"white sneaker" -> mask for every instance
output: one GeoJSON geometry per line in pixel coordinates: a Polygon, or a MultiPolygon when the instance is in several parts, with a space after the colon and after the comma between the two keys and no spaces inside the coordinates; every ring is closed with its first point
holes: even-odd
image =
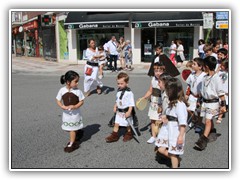
{"type": "Polygon", "coordinates": [[[155,142],[156,138],[152,137],[146,142],[150,144],[151,144],[155,142]]]}

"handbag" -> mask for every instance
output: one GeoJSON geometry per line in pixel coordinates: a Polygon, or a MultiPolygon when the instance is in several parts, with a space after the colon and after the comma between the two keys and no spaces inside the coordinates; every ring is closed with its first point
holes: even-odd
{"type": "Polygon", "coordinates": [[[86,72],[85,70],[85,74],[88,76],[92,76],[91,75],[93,71],[93,68],[91,67],[87,67],[86,72]]]}

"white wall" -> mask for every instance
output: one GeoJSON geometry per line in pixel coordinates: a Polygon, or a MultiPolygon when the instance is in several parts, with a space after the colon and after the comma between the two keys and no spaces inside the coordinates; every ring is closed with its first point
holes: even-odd
{"type": "Polygon", "coordinates": [[[133,28],[131,28],[131,40],[133,55],[133,64],[140,64],[141,62],[141,29],[133,28]]]}
{"type": "Polygon", "coordinates": [[[77,45],[76,34],[77,34],[75,29],[70,29],[72,30],[67,30],[68,32],[68,41],[69,57],[69,61],[70,61],[74,62],[73,61],[77,62],[77,45]]]}

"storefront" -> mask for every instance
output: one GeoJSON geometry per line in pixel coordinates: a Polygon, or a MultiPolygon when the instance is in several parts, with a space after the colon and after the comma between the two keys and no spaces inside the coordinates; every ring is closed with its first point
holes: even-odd
{"type": "Polygon", "coordinates": [[[14,27],[12,30],[12,53],[15,54],[17,55],[15,56],[23,56],[24,54],[24,34],[22,30],[22,26],[16,26],[18,27],[14,27]]]}
{"type": "Polygon", "coordinates": [[[39,39],[39,43],[41,47],[42,45],[43,52],[41,52],[44,59],[53,61],[57,61],[56,46],[56,36],[55,29],[56,19],[56,15],[54,14],[50,15],[42,15],[41,18],[41,38],[39,39]]]}
{"type": "Polygon", "coordinates": [[[196,49],[197,41],[200,37],[201,39],[199,31],[201,31],[201,26],[203,25],[203,21],[201,12],[153,12],[151,13],[145,12],[141,13],[133,13],[132,24],[132,28],[135,28],[136,30],[140,30],[139,36],[134,38],[140,38],[141,46],[141,62],[147,62],[151,61],[154,55],[154,45],[158,44],[162,44],[164,48],[164,53],[168,56],[170,44],[172,40],[180,39],[183,43],[184,48],[184,52],[186,59],[192,59],[194,55],[194,49],[196,49]]]}
{"type": "Polygon", "coordinates": [[[39,49],[39,38],[38,21],[36,20],[29,22],[23,25],[23,29],[26,35],[25,40],[25,56],[38,57],[40,56],[39,49]]]}
{"type": "MultiPolygon", "coordinates": [[[[122,36],[126,36],[130,37],[130,33],[129,20],[129,13],[124,13],[104,12],[69,12],[66,20],[64,24],[66,29],[69,31],[69,37],[76,41],[69,45],[72,46],[76,45],[77,49],[76,55],[78,60],[85,58],[85,51],[88,46],[88,40],[92,38],[96,41],[96,46],[102,45],[106,42],[110,40],[113,35],[118,39],[122,36]]],[[[72,58],[71,53],[71,49],[69,52],[70,59],[72,58]]]]}

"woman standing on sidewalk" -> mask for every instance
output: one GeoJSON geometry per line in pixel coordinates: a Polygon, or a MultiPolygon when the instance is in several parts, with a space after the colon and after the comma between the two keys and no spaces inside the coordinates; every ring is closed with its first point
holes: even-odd
{"type": "Polygon", "coordinates": [[[93,39],[89,39],[88,41],[89,45],[89,49],[88,47],[86,51],[87,62],[84,68],[84,92],[86,97],[89,96],[92,90],[97,89],[97,93],[100,94],[101,94],[101,87],[103,86],[102,82],[98,80],[98,61],[100,57],[99,54],[98,50],[95,45],[95,40],[93,39]]]}

